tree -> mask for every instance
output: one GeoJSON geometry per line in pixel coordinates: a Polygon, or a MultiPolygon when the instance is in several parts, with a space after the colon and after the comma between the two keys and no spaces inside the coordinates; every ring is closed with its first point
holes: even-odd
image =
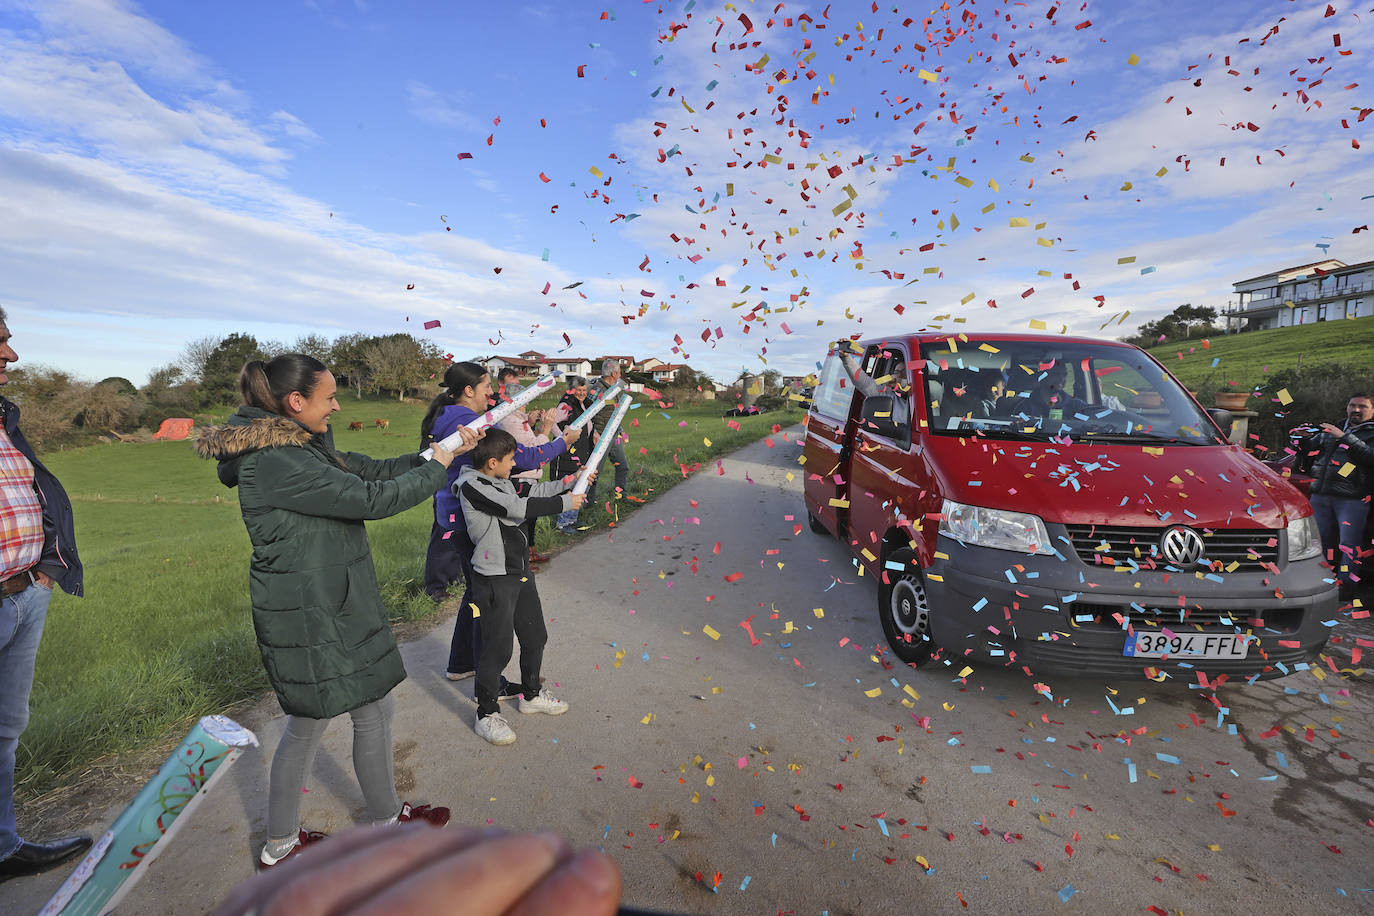
{"type": "Polygon", "coordinates": [[[375,339],[365,347],[365,358],[375,387],[397,392],[398,400],[403,400],[407,391],[418,387],[443,370],[445,362],[442,352],[437,345],[429,341],[421,341],[404,332],[375,339]]]}
{"type": "Polygon", "coordinates": [[[369,346],[375,339],[360,332],[341,336],[335,340],[330,349],[330,358],[324,361],[331,366],[336,377],[346,383],[354,391],[356,399],[361,399],[364,391],[372,386],[370,371],[367,356],[369,346]]]}
{"type": "Polygon", "coordinates": [[[1209,335],[1218,332],[1213,322],[1217,316],[1216,308],[1195,306],[1186,303],[1179,306],[1169,314],[1157,320],[1139,326],[1136,335],[1125,338],[1127,342],[1135,343],[1141,346],[1148,346],[1160,342],[1161,338],[1178,340],[1209,335]]]}
{"type": "Polygon", "coordinates": [[[75,421],[77,425],[90,429],[113,429],[133,426],[141,413],[143,405],[131,383],[122,378],[110,378],[89,387],[85,394],[81,410],[75,421]]]}
{"type": "Polygon", "coordinates": [[[206,336],[187,343],[179,356],[175,365],[180,368],[185,377],[190,380],[198,382],[202,377],[206,366],[219,343],[213,336],[206,336]]]}
{"type": "Polygon", "coordinates": [[[76,380],[69,373],[41,366],[10,369],[5,395],[21,406],[23,431],[28,439],[40,446],[57,438],[71,430],[86,401],[90,386],[76,380]]]}
{"type": "Polygon", "coordinates": [[[310,356],[329,366],[331,365],[333,347],[328,339],[319,334],[311,333],[300,337],[291,345],[291,352],[295,352],[310,356]]]}
{"type": "Polygon", "coordinates": [[[198,403],[202,406],[212,406],[236,402],[239,394],[239,378],[244,365],[253,359],[261,359],[264,355],[257,341],[252,335],[235,333],[221,340],[206,360],[201,372],[197,395],[198,403]]]}

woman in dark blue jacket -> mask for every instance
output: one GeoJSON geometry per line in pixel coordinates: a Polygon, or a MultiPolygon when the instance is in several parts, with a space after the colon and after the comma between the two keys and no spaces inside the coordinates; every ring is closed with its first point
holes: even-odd
{"type": "MultiPolygon", "coordinates": [[[[424,589],[434,600],[442,600],[461,572],[465,585],[465,594],[460,604],[446,673],[449,680],[461,680],[474,675],[476,659],[480,656],[480,632],[475,625],[466,591],[472,580],[472,542],[468,536],[461,506],[451,487],[470,460],[462,455],[450,465],[447,483],[434,495],[435,518],[426,555],[424,589]]],[[[492,388],[489,375],[482,366],[470,361],[451,364],[445,373],[442,392],[431,404],[421,426],[422,448],[443,439],[481,416],[487,410],[492,388]]],[[[567,451],[569,435],[539,447],[516,447],[515,471],[534,470],[567,451]]],[[[568,434],[575,440],[577,432],[568,434]]]]}

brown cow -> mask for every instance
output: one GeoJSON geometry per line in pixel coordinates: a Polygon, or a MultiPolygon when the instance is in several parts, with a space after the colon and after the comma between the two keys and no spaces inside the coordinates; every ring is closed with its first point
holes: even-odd
{"type": "Polygon", "coordinates": [[[389,428],[389,419],[378,418],[373,421],[375,427],[384,429],[389,428]]]}
{"type": "Polygon", "coordinates": [[[355,421],[349,423],[348,429],[352,431],[360,431],[363,429],[363,425],[362,421],[355,421]]]}

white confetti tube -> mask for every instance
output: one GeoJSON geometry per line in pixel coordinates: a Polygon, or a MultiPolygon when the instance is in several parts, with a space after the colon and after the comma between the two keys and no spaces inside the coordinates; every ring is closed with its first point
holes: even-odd
{"type": "Polygon", "coordinates": [[[614,412],[608,421],[596,445],[579,475],[571,492],[575,494],[584,494],[590,484],[589,477],[598,467],[619,429],[622,421],[631,404],[631,398],[628,393],[621,396],[614,412]]]}
{"type": "Polygon", "coordinates": [[[622,382],[617,382],[609,388],[580,415],[569,425],[571,429],[580,429],[593,419],[607,404],[612,402],[622,389],[622,382]]]}
{"type": "MultiPolygon", "coordinates": [[[[508,401],[504,401],[467,424],[463,428],[480,431],[495,425],[515,410],[527,404],[548,391],[563,372],[554,370],[523,389],[508,401]]],[[[462,438],[459,430],[439,442],[446,450],[454,450],[462,444],[462,438]]],[[[433,454],[432,448],[428,448],[420,453],[422,458],[429,459],[433,454]]]]}

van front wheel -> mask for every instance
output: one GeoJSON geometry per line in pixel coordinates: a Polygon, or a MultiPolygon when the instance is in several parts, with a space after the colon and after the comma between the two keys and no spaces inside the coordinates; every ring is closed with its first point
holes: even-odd
{"type": "Polygon", "coordinates": [[[936,647],[930,635],[931,609],[922,573],[912,563],[915,556],[911,550],[898,550],[887,556],[887,563],[903,565],[903,571],[899,572],[885,565],[883,572],[888,581],[879,588],[879,614],[885,636],[894,654],[903,662],[918,665],[928,660],[936,647]]]}

